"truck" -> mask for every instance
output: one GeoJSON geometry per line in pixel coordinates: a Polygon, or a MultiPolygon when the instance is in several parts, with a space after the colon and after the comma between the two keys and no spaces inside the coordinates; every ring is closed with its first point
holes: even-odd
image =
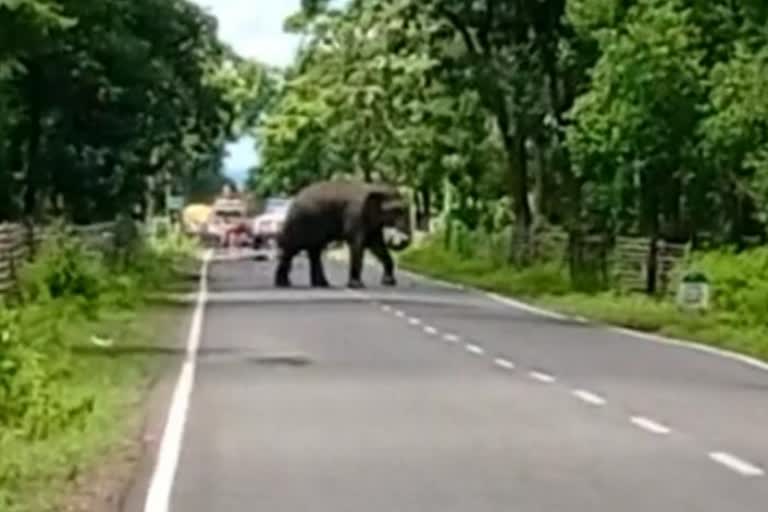
{"type": "Polygon", "coordinates": [[[252,245],[252,232],[248,214],[248,202],[239,197],[233,197],[230,193],[214,199],[211,210],[206,226],[204,237],[220,247],[240,246],[240,247],[252,245]]]}

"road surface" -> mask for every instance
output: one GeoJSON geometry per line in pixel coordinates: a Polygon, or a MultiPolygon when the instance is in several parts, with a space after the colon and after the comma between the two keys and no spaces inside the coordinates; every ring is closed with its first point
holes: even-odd
{"type": "MultiPolygon", "coordinates": [[[[209,265],[207,304],[196,362],[196,374],[167,509],[176,512],[315,512],[666,511],[759,512],[768,504],[768,372],[730,359],[537,315],[501,303],[478,292],[463,291],[400,275],[398,288],[380,288],[378,267],[366,269],[366,291],[307,289],[307,263],[301,259],[293,266],[294,289],[272,289],[272,262],[220,261],[209,265]]],[[[326,261],[329,278],[336,286],[345,284],[346,264],[326,261]]]]}

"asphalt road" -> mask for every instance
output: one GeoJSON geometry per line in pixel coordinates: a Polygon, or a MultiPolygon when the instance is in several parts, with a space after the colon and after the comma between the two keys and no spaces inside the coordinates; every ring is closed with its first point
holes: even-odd
{"type": "MultiPolygon", "coordinates": [[[[170,501],[173,512],[334,512],[639,511],[765,511],[768,504],[768,373],[736,361],[534,314],[508,306],[479,293],[457,290],[400,275],[398,288],[380,288],[378,267],[366,269],[367,290],[309,290],[305,260],[294,264],[294,289],[272,289],[272,262],[224,261],[210,264],[207,303],[192,394],[170,501]]],[[[346,264],[326,262],[329,281],[342,287],[346,279],[346,264]]]]}

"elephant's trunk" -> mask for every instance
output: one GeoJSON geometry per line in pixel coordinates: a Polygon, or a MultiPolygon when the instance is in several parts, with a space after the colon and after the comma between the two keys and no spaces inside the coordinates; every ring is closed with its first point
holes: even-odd
{"type": "Polygon", "coordinates": [[[406,210],[405,214],[397,217],[393,225],[385,229],[385,239],[388,245],[392,250],[401,251],[410,246],[412,239],[412,234],[410,216],[406,210]]]}

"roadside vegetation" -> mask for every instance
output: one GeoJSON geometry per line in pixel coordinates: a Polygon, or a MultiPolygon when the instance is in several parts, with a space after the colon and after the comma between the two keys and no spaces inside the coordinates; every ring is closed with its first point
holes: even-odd
{"type": "Polygon", "coordinates": [[[551,260],[525,266],[499,262],[481,254],[468,255],[446,245],[441,237],[436,236],[400,255],[399,264],[405,268],[431,277],[454,282],[516,298],[535,305],[573,316],[580,316],[596,322],[610,324],[699,342],[742,353],[768,361],[768,327],[764,321],[768,312],[768,249],[763,247],[747,250],[736,254],[732,251],[714,251],[694,255],[688,265],[708,275],[715,293],[709,311],[691,311],[679,307],[672,296],[657,297],[614,290],[605,290],[588,293],[578,291],[571,281],[567,267],[562,261],[551,260]]]}
{"type": "Polygon", "coordinates": [[[155,364],[161,360],[152,349],[165,328],[161,310],[148,302],[149,295],[177,281],[174,260],[194,249],[169,238],[158,245],[127,245],[118,232],[117,251],[99,251],[56,226],[86,225],[130,218],[148,220],[167,213],[167,198],[180,195],[189,202],[204,201],[218,193],[226,180],[220,171],[226,143],[239,137],[258,115],[269,96],[273,72],[257,62],[241,58],[217,37],[217,20],[196,3],[188,0],[107,0],[95,3],[70,0],[0,0],[0,224],[26,225],[55,234],[30,262],[23,263],[5,246],[0,260],[14,259],[18,277],[11,293],[0,296],[0,510],[7,512],[61,511],[72,487],[79,486],[98,493],[100,482],[81,481],[100,459],[120,446],[140,416],[139,404],[155,364]]]}
{"type": "Polygon", "coordinates": [[[328,1],[312,0],[285,23],[306,39],[296,64],[287,71],[257,130],[264,159],[253,172],[252,187],[262,192],[293,192],[316,179],[346,176],[397,183],[412,196],[418,229],[428,232],[427,244],[409,251],[401,260],[411,268],[529,299],[605,321],[702,340],[767,358],[768,342],[762,322],[768,301],[766,243],[768,228],[768,98],[764,79],[768,70],[767,4],[761,0],[570,0],[465,2],[456,0],[351,0],[344,8],[333,8],[328,1]],[[683,313],[673,302],[677,275],[694,268],[703,271],[712,284],[712,309],[704,313],[683,313]],[[688,247],[673,273],[665,276],[658,256],[663,243],[688,247]],[[612,270],[617,264],[635,268],[635,283],[628,287],[612,270]],[[565,233],[566,243],[542,251],[543,242],[555,231],[565,233]],[[621,239],[637,240],[634,256],[619,250],[621,239]]]}
{"type": "Polygon", "coordinates": [[[160,367],[156,350],[160,332],[168,334],[167,320],[154,314],[147,294],[163,290],[178,280],[194,263],[194,245],[163,240],[134,247],[125,261],[93,248],[81,240],[61,231],[54,231],[33,262],[24,267],[14,301],[0,307],[0,487],[0,509],[10,512],[60,510],[62,502],[78,483],[98,487],[100,483],[79,481],[105,453],[109,453],[135,429],[141,417],[140,403],[150,379],[160,367]]]}

